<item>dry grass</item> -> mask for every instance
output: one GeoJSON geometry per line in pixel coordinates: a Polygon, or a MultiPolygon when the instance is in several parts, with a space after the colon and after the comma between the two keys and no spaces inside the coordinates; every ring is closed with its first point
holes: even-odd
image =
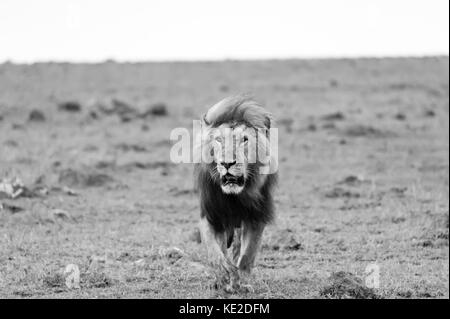
{"type": "MultiPolygon", "coordinates": [[[[18,176],[30,187],[37,181],[48,189],[48,194],[1,201],[4,205],[0,213],[0,297],[13,298],[203,298],[218,297],[279,298],[370,297],[347,292],[332,274],[351,273],[353,284],[362,282],[367,265],[375,263],[380,267],[380,287],[374,291],[376,298],[449,298],[449,292],[449,154],[449,58],[423,59],[387,59],[197,63],[72,65],[66,64],[0,65],[0,178],[18,176]],[[280,129],[280,182],[276,198],[278,218],[267,230],[252,282],[256,292],[238,296],[223,295],[210,289],[210,274],[205,266],[205,254],[194,230],[199,215],[197,200],[192,191],[192,166],[169,163],[169,131],[175,127],[188,127],[208,106],[225,96],[243,91],[251,92],[276,114],[280,129]],[[67,264],[77,264],[81,272],[81,288],[70,290],[63,285],[61,276],[67,264]],[[121,104],[110,115],[95,102],[111,98],[128,103],[132,110],[121,104]]],[[[353,286],[351,291],[359,293],[361,286],[353,286]]]]}

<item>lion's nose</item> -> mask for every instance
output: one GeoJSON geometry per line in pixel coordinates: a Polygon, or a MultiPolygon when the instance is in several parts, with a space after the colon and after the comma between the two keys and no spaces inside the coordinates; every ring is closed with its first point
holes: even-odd
{"type": "Polygon", "coordinates": [[[234,162],[228,162],[230,163],[225,162],[221,162],[220,164],[227,169],[228,169],[232,166],[236,164],[236,161],[232,161],[234,162]]]}

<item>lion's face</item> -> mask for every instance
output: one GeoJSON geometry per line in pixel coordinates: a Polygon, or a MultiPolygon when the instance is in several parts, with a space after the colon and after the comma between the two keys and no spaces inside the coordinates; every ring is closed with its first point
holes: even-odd
{"type": "Polygon", "coordinates": [[[249,140],[252,136],[252,130],[242,125],[233,127],[228,124],[223,124],[217,128],[211,130],[212,147],[212,154],[215,167],[215,172],[219,173],[219,182],[223,192],[227,194],[239,194],[244,189],[246,180],[248,176],[249,153],[251,155],[249,151],[249,140]]]}
{"type": "Polygon", "coordinates": [[[243,195],[249,194],[257,196],[265,184],[270,174],[276,173],[277,167],[276,152],[272,152],[270,140],[271,132],[271,123],[270,114],[252,100],[245,97],[226,98],[210,108],[203,118],[201,125],[201,131],[196,136],[194,143],[194,163],[198,163],[198,171],[206,174],[198,174],[200,185],[205,181],[212,182],[219,187],[224,194],[243,195]]]}
{"type": "Polygon", "coordinates": [[[219,183],[222,190],[225,194],[238,194],[242,192],[246,186],[247,182],[250,178],[256,179],[258,169],[261,165],[261,157],[266,156],[268,141],[266,137],[266,131],[249,127],[243,124],[234,125],[234,124],[225,123],[216,128],[209,128],[208,133],[208,142],[212,163],[211,176],[219,183]]]}

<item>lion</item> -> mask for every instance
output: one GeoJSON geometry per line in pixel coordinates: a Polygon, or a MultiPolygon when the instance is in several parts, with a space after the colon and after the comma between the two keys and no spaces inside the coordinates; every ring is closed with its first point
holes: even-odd
{"type": "Polygon", "coordinates": [[[270,135],[272,120],[272,115],[246,94],[233,97],[225,98],[210,108],[203,117],[201,134],[197,137],[195,155],[195,178],[200,201],[200,229],[202,242],[206,244],[209,259],[217,273],[214,288],[222,288],[230,292],[242,288],[252,289],[250,285],[241,284],[241,278],[248,276],[252,270],[265,226],[274,220],[273,191],[277,181],[277,171],[278,165],[276,156],[270,152],[270,135]],[[227,251],[231,246],[231,256],[228,256],[227,251]]]}

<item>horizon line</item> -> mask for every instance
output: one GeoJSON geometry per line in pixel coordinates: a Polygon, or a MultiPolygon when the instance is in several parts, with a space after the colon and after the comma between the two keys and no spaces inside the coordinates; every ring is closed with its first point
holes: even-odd
{"type": "Polygon", "coordinates": [[[449,53],[434,53],[432,54],[406,54],[366,55],[337,55],[333,56],[321,55],[314,56],[268,57],[236,58],[237,57],[221,58],[193,58],[171,59],[153,58],[145,59],[123,59],[115,58],[93,59],[38,59],[30,61],[9,59],[0,60],[0,65],[10,64],[15,65],[51,64],[103,64],[107,63],[128,64],[163,63],[197,63],[230,62],[253,62],[276,61],[285,61],[302,60],[306,61],[323,60],[356,60],[379,59],[416,59],[439,58],[449,58],[449,53]]]}

